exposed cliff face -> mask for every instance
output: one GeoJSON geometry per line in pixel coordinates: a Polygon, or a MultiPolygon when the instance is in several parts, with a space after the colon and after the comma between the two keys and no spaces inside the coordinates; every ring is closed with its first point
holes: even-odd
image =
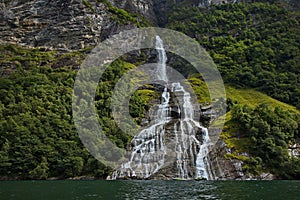
{"type": "Polygon", "coordinates": [[[114,5],[118,7],[126,10],[133,13],[137,13],[140,14],[150,21],[155,23],[156,21],[156,16],[154,12],[154,1],[152,0],[110,0],[110,2],[114,5]]]}
{"type": "Polygon", "coordinates": [[[240,1],[242,0],[197,0],[199,1],[195,1],[195,5],[199,7],[207,7],[213,5],[223,4],[230,3],[235,3],[240,1]]]}
{"type": "Polygon", "coordinates": [[[135,27],[134,23],[130,22],[130,21],[125,24],[118,23],[117,21],[112,20],[113,14],[109,11],[108,7],[105,3],[101,3],[96,0],[92,1],[73,0],[69,1],[59,0],[33,0],[29,1],[15,0],[2,2],[0,8],[0,18],[1,42],[11,42],[34,47],[44,46],[51,47],[58,49],[71,49],[71,50],[84,48],[90,46],[94,46],[102,40],[112,34],[121,30],[135,27]]]}

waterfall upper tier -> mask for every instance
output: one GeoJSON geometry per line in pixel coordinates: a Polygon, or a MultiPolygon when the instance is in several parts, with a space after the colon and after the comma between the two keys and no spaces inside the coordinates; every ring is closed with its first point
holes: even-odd
{"type": "Polygon", "coordinates": [[[164,49],[163,42],[159,36],[156,36],[156,42],[155,47],[158,53],[158,59],[157,72],[158,80],[161,80],[167,83],[168,81],[168,79],[166,71],[166,66],[167,58],[166,51],[164,49]]]}

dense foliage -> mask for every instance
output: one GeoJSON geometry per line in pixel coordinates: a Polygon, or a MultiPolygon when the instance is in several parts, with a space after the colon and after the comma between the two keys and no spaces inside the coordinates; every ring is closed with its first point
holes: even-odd
{"type": "Polygon", "coordinates": [[[288,179],[295,178],[300,179],[300,159],[289,156],[288,145],[294,144],[296,139],[300,137],[300,117],[292,113],[283,110],[279,107],[272,109],[266,104],[259,104],[256,108],[252,108],[246,105],[241,106],[239,105],[234,106],[232,110],[232,120],[239,124],[239,130],[240,134],[239,137],[247,138],[249,142],[247,148],[251,156],[246,161],[248,169],[253,172],[269,171],[281,178],[288,179]]]}
{"type": "MultiPolygon", "coordinates": [[[[91,157],[87,151],[81,144],[73,124],[71,114],[72,88],[75,72],[70,70],[61,69],[53,70],[50,68],[42,67],[35,70],[26,71],[22,70],[13,73],[8,77],[0,79],[0,88],[1,92],[0,105],[0,116],[1,120],[0,125],[0,130],[1,134],[0,139],[0,175],[3,176],[25,178],[33,178],[62,177],[77,176],[83,173],[90,173],[94,174],[93,170],[97,170],[97,162],[91,157]]],[[[104,174],[99,173],[100,176],[104,174]]]]}
{"type": "Polygon", "coordinates": [[[217,65],[226,83],[242,87],[250,87],[258,89],[277,99],[294,105],[300,108],[300,70],[299,66],[300,60],[300,53],[299,49],[300,41],[300,29],[299,27],[300,15],[299,11],[291,10],[288,6],[280,1],[271,1],[274,3],[264,2],[229,4],[213,6],[208,9],[204,10],[197,7],[187,7],[181,6],[175,7],[169,15],[167,27],[176,30],[183,32],[192,37],[198,40],[201,45],[207,49],[217,65]]]}
{"type": "MultiPolygon", "coordinates": [[[[0,177],[11,177],[41,179],[52,177],[64,178],[84,175],[89,176],[106,177],[110,170],[98,161],[94,159],[80,141],[72,119],[72,109],[71,105],[74,80],[76,73],[73,68],[76,64],[75,60],[84,58],[83,52],[77,52],[61,55],[54,52],[45,52],[35,49],[28,49],[11,45],[5,45],[0,47],[5,55],[1,58],[3,66],[16,64],[16,70],[8,69],[3,71],[4,75],[0,79],[0,177]]],[[[123,73],[135,65],[130,64],[116,60],[104,73],[96,92],[95,103],[99,116],[99,122],[108,138],[118,146],[124,148],[132,137],[124,134],[113,121],[110,105],[111,94],[114,86],[123,73]]],[[[131,99],[130,109],[132,116],[138,120],[144,111],[144,107],[149,99],[148,94],[143,95],[141,91],[137,91],[131,99]]]]}

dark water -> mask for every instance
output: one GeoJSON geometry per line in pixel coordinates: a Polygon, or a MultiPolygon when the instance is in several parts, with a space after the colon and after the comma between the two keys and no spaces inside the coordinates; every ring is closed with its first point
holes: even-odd
{"type": "Polygon", "coordinates": [[[46,200],[85,199],[145,199],[185,199],[189,200],[200,199],[228,199],[232,200],[237,199],[283,199],[287,200],[300,199],[300,181],[198,181],[112,181],[0,181],[0,199],[6,200],[13,199],[27,200],[36,199],[46,200]]]}

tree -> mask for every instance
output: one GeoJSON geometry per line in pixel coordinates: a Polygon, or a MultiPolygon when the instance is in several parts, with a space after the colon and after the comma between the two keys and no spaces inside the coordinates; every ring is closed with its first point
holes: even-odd
{"type": "Polygon", "coordinates": [[[34,169],[29,172],[30,177],[34,179],[47,179],[48,177],[48,171],[49,169],[47,159],[44,157],[42,157],[42,159],[41,163],[38,164],[34,169]]]}

